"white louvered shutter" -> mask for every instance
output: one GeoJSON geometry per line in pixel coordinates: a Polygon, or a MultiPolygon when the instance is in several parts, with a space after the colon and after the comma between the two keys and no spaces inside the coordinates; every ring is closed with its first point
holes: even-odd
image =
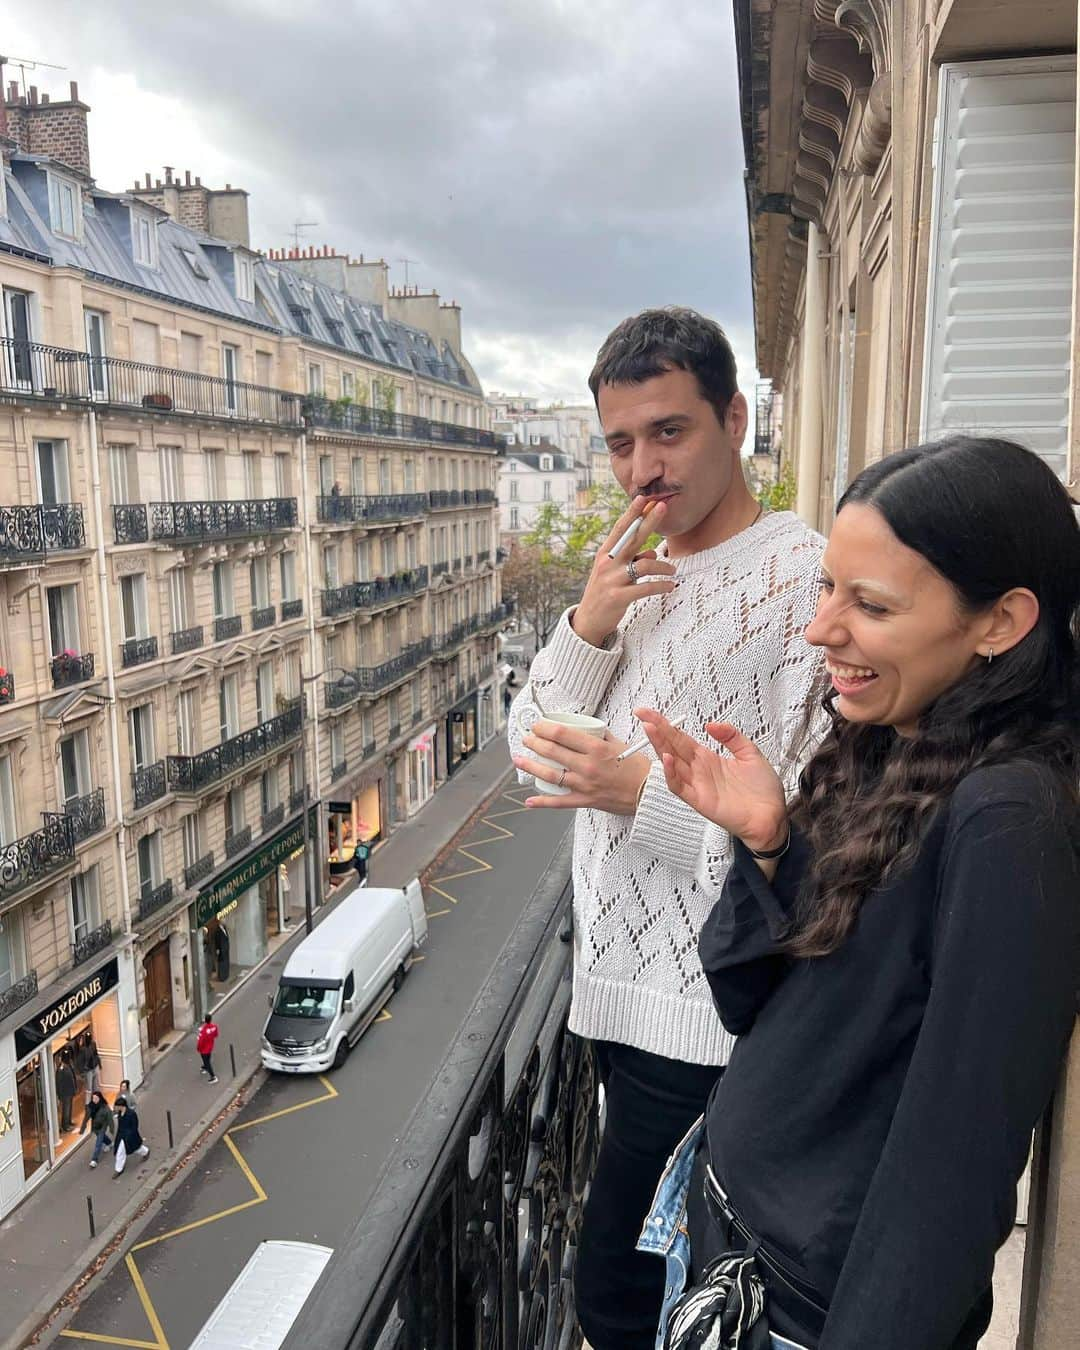
{"type": "Polygon", "coordinates": [[[929,439],[950,431],[995,432],[1035,449],[1061,477],[1066,469],[1072,278],[1076,90],[1075,59],[1062,57],[945,65],[942,69],[935,160],[935,194],[931,246],[922,434],[929,439]]]}

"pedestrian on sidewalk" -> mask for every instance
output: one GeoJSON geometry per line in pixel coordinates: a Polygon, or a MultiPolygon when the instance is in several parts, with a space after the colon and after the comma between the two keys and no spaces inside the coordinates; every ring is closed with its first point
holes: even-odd
{"type": "Polygon", "coordinates": [[[138,1116],[134,1109],[129,1106],[124,1097],[118,1096],[115,1102],[116,1116],[116,1134],[114,1179],[118,1178],[125,1169],[127,1158],[137,1153],[142,1157],[148,1156],[149,1150],[140,1133],[138,1116]]]}
{"type": "Polygon", "coordinates": [[[60,1130],[65,1133],[74,1130],[72,1118],[72,1104],[77,1091],[77,1079],[72,1065],[70,1051],[66,1047],[61,1051],[56,1074],[56,1086],[57,1098],[60,1105],[60,1130]]]}
{"type": "Polygon", "coordinates": [[[90,1164],[90,1168],[96,1168],[102,1150],[113,1142],[112,1136],[115,1128],[115,1120],[113,1112],[100,1090],[92,1092],[90,1111],[92,1133],[94,1137],[94,1144],[90,1164]]]}
{"type": "Polygon", "coordinates": [[[219,1029],[208,1012],[198,1030],[196,1048],[202,1060],[201,1072],[207,1075],[210,1083],[217,1083],[218,1079],[214,1072],[211,1056],[219,1033],[219,1029]]]}
{"type": "Polygon", "coordinates": [[[89,1108],[93,1092],[101,1090],[100,1072],[101,1060],[92,1034],[87,1031],[75,1054],[74,1066],[83,1080],[84,1100],[84,1116],[80,1128],[80,1135],[84,1132],[91,1119],[89,1108]]]}
{"type": "Polygon", "coordinates": [[[135,1097],[131,1089],[130,1080],[124,1078],[120,1084],[117,1096],[124,1098],[129,1109],[133,1110],[137,1109],[135,1097]]]}

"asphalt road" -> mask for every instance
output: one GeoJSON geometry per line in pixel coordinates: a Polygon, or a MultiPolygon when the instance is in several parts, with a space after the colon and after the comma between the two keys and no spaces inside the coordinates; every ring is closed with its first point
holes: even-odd
{"type": "Polygon", "coordinates": [[[455,851],[434,875],[426,899],[431,921],[425,954],[388,1006],[389,1018],[372,1024],[341,1071],[322,1077],[270,1078],[222,1138],[214,1144],[140,1238],[135,1249],[84,1302],[54,1346],[128,1345],[155,1350],[185,1350],[262,1239],[309,1240],[334,1247],[353,1225],[398,1134],[418,1102],[569,822],[567,813],[552,811],[526,812],[520,805],[528,790],[512,788],[493,803],[487,815],[456,841],[476,858],[455,851]]]}

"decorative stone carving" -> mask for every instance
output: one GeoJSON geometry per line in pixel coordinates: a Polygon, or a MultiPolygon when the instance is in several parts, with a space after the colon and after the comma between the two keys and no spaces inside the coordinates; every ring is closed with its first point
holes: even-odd
{"type": "Polygon", "coordinates": [[[149,563],[146,555],[125,553],[114,555],[114,572],[117,577],[149,572],[149,563]]]}

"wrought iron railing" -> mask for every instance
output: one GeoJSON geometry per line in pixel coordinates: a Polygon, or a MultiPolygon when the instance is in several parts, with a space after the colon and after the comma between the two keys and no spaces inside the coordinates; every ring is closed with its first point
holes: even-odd
{"type": "Polygon", "coordinates": [[[391,576],[355,582],[325,590],[321,593],[322,614],[327,617],[359,609],[376,608],[410,598],[423,592],[429,585],[429,573],[427,565],[422,565],[391,576]]]}
{"type": "Polygon", "coordinates": [[[121,643],[121,663],[124,668],[132,667],[158,658],[158,640],[157,636],[129,638],[121,643]]]}
{"type": "Polygon", "coordinates": [[[437,576],[447,573],[450,567],[449,561],[444,561],[432,563],[431,568],[432,577],[437,576]]]}
{"type": "Polygon", "coordinates": [[[290,792],[289,801],[289,810],[290,814],[294,813],[302,808],[304,803],[304,794],[303,789],[296,789],[290,792]]]}
{"type": "Polygon", "coordinates": [[[476,562],[478,567],[483,566],[489,562],[491,557],[490,550],[481,550],[476,555],[476,562]]]}
{"type": "Polygon", "coordinates": [[[111,944],[113,935],[111,919],[106,921],[76,940],[72,944],[72,964],[76,966],[81,964],[106,948],[111,944]]]}
{"type": "Polygon", "coordinates": [[[395,740],[401,733],[401,726],[399,722],[397,723],[391,723],[388,728],[388,739],[391,741],[395,740]]]}
{"type": "Polygon", "coordinates": [[[38,979],[36,971],[31,971],[10,985],[7,989],[0,992],[0,1022],[24,1005],[36,996],[38,992],[38,979]]]}
{"type": "Polygon", "coordinates": [[[142,920],[154,913],[158,912],[172,902],[174,894],[173,880],[170,879],[156,886],[144,886],[140,891],[137,907],[137,919],[142,920]]]}
{"type": "Polygon", "coordinates": [[[261,817],[261,833],[265,834],[283,824],[285,813],[285,804],[282,802],[263,813],[261,817]]]}
{"type": "Polygon", "coordinates": [[[249,824],[225,837],[225,853],[228,858],[234,857],[249,847],[252,841],[252,828],[249,824]]]}
{"type": "Polygon", "coordinates": [[[115,504],[113,508],[114,542],[118,544],[143,543],[148,542],[149,536],[146,505],[142,504],[115,504]]]}
{"type": "Polygon", "coordinates": [[[204,646],[204,627],[200,625],[172,632],[170,636],[171,648],[173,655],[183,654],[204,646]]]}
{"type": "Polygon", "coordinates": [[[66,814],[42,813],[43,827],[7,845],[0,846],[0,901],[37,882],[74,859],[74,839],[72,821],[66,814]]]}
{"type": "Polygon", "coordinates": [[[186,888],[191,888],[211,874],[214,869],[214,852],[209,852],[184,869],[184,879],[186,888]]]}
{"type": "Polygon", "coordinates": [[[152,539],[181,542],[199,542],[258,535],[295,528],[298,523],[297,500],[292,497],[280,498],[182,502],[150,502],[149,507],[150,531],[152,539]]]}
{"type": "Polygon", "coordinates": [[[373,756],[376,751],[377,742],[373,739],[364,744],[362,751],[363,758],[367,759],[373,756]]]}
{"type": "Polygon", "coordinates": [[[13,673],[5,670],[0,675],[0,706],[13,702],[16,696],[15,687],[15,683],[13,673]]]}
{"type": "Polygon", "coordinates": [[[478,505],[489,505],[495,503],[497,495],[494,489],[485,489],[484,488],[476,490],[476,500],[478,505]]]}
{"type": "Polygon", "coordinates": [[[275,605],[259,606],[252,609],[250,618],[252,631],[259,630],[273,625],[276,617],[275,605]]]}
{"type": "Polygon", "coordinates": [[[319,522],[331,524],[366,524],[407,519],[424,514],[428,508],[428,495],[424,493],[396,493],[358,496],[354,495],[330,495],[317,497],[317,518],[319,522]]]}
{"type": "Polygon", "coordinates": [[[432,640],[428,638],[412,644],[395,656],[375,667],[363,667],[352,673],[362,693],[373,693],[378,692],[400,679],[404,678],[422,665],[432,653],[432,640]]]}
{"type": "Polygon", "coordinates": [[[53,552],[84,548],[86,543],[82,504],[62,503],[41,506],[43,534],[46,555],[53,552]]]}
{"type": "Polygon", "coordinates": [[[348,680],[327,680],[325,684],[325,691],[324,696],[326,709],[331,710],[346,706],[358,698],[361,691],[359,685],[353,677],[348,680]]]}
{"type": "Polygon", "coordinates": [[[566,1031],[571,985],[571,904],[568,837],[542,878],[384,1168],[352,1231],[345,1236],[283,1345],[290,1350],[317,1344],[321,1350],[459,1350],[570,1347],[580,1343],[573,1317],[572,1278],[583,1204],[594,1166],[599,1133],[596,1068],[590,1044],[566,1031]]]}
{"type": "Polygon", "coordinates": [[[466,506],[476,505],[477,499],[477,492],[473,489],[463,489],[461,494],[462,498],[462,504],[466,506]]]}
{"type": "Polygon", "coordinates": [[[347,760],[343,760],[331,766],[330,782],[336,782],[345,776],[348,767],[347,760]]]}
{"type": "Polygon", "coordinates": [[[442,659],[450,654],[469,637],[469,624],[467,620],[462,620],[455,624],[443,634],[435,636],[432,640],[432,650],[437,659],[442,659]]]}
{"type": "Polygon", "coordinates": [[[133,796],[135,808],[140,809],[165,795],[167,790],[166,769],[164,760],[135,769],[132,774],[133,796]]]}
{"type": "Polygon", "coordinates": [[[301,727],[301,711],[298,704],[279,715],[236,735],[208,750],[193,756],[170,755],[166,760],[168,783],[173,790],[187,794],[199,793],[234,771],[262,758],[299,734],[301,727]]]}
{"type": "Polygon", "coordinates": [[[361,436],[372,436],[497,448],[501,438],[486,430],[435,421],[407,414],[393,413],[360,405],[342,406],[334,400],[321,397],[310,397],[304,400],[303,410],[308,426],[331,429],[361,436]]]}
{"type": "Polygon", "coordinates": [[[462,506],[462,492],[457,489],[436,489],[428,491],[428,501],[430,509],[444,509],[462,506]]]}
{"type": "Polygon", "coordinates": [[[303,602],[301,598],[282,601],[281,608],[281,617],[282,621],[292,620],[303,616],[303,602]]]}
{"type": "Polygon", "coordinates": [[[100,787],[80,797],[72,799],[65,803],[64,811],[71,818],[74,842],[77,844],[104,829],[106,821],[104,788],[100,787]]]}
{"type": "Polygon", "coordinates": [[[95,669],[95,660],[93,652],[80,655],[72,654],[62,654],[52,658],[50,665],[52,683],[54,688],[64,688],[93,678],[95,669]]]}
{"type": "Polygon", "coordinates": [[[242,630],[242,618],[238,615],[216,617],[214,621],[214,640],[218,642],[233,638],[241,634],[242,630]]]}
{"type": "Polygon", "coordinates": [[[463,558],[464,570],[472,570],[474,563],[473,556],[467,553],[463,558]]]}
{"type": "Polygon", "coordinates": [[[0,566],[15,566],[42,562],[50,553],[83,548],[86,544],[82,504],[69,504],[52,505],[0,506],[0,566]]]}

